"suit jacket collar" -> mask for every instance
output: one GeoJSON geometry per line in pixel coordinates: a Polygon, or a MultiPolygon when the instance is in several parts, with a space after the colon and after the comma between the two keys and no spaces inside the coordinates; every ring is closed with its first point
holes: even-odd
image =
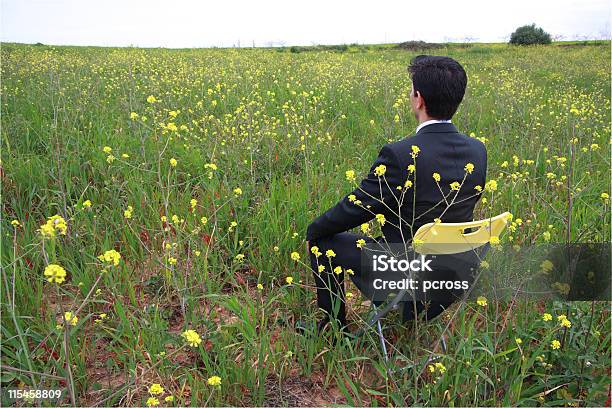
{"type": "Polygon", "coordinates": [[[451,123],[434,123],[423,127],[415,134],[434,133],[459,133],[455,126],[451,123]]]}

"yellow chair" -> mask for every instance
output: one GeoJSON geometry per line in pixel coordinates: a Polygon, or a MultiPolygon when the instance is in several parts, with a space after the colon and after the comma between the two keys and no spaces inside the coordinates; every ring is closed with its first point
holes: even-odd
{"type": "MultiPolygon", "coordinates": [[[[414,235],[412,244],[415,252],[424,255],[443,255],[458,254],[478,249],[480,250],[480,255],[484,256],[488,247],[484,246],[490,243],[491,237],[498,237],[506,227],[512,216],[508,211],[494,217],[476,221],[459,223],[429,223],[420,227],[414,235]]],[[[373,303],[374,315],[367,321],[367,328],[376,324],[379,339],[386,361],[389,360],[383,329],[380,320],[390,311],[398,308],[409,290],[401,290],[385,307],[379,310],[373,303]]],[[[441,339],[442,349],[447,351],[443,335],[441,339]]]]}
{"type": "Polygon", "coordinates": [[[413,245],[416,252],[422,254],[455,254],[473,250],[490,242],[492,236],[498,237],[503,231],[511,218],[511,214],[508,211],[494,217],[477,221],[458,223],[429,223],[424,225],[419,228],[414,236],[413,245]],[[473,230],[468,232],[465,230],[473,230]]]}

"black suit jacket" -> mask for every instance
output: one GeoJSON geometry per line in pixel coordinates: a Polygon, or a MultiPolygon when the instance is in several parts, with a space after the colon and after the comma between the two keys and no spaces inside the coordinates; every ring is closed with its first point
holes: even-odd
{"type": "Polygon", "coordinates": [[[384,214],[386,221],[381,228],[387,243],[409,242],[419,227],[440,217],[443,222],[464,222],[473,220],[473,210],[480,196],[476,186],[484,187],[486,179],[487,156],[484,144],[478,140],[459,133],[452,123],[434,123],[421,128],[415,135],[383,146],[367,177],[362,180],[358,188],[348,194],[334,206],[317,218],[308,226],[306,240],[311,241],[351,229],[374,218],[376,214],[384,214]],[[465,180],[459,192],[451,191],[450,183],[457,181],[461,183],[465,175],[465,180]],[[383,163],[386,167],[384,178],[376,176],[375,169],[383,163]],[[411,155],[412,146],[417,146],[420,150],[415,160],[411,155]],[[469,162],[474,166],[471,174],[466,174],[465,167],[469,162]],[[440,175],[439,188],[433,177],[433,172],[440,175]],[[361,201],[361,205],[357,205],[348,198],[355,195],[355,200],[361,201]],[[416,171],[410,172],[407,167],[414,163],[416,171]],[[412,181],[412,186],[408,188],[404,187],[407,180],[412,181]],[[396,188],[402,185],[402,191],[396,188]],[[445,202],[443,194],[448,196],[445,202]],[[454,203],[450,202],[455,195],[454,203]],[[401,225],[398,216],[402,219],[401,225]]]}

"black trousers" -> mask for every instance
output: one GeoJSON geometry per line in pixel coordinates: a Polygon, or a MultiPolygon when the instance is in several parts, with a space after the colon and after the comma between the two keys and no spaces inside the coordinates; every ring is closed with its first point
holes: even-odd
{"type": "MultiPolygon", "coordinates": [[[[369,282],[364,282],[361,272],[361,249],[357,247],[357,241],[363,239],[367,244],[378,242],[382,238],[372,238],[348,232],[343,232],[310,242],[310,247],[317,246],[322,255],[318,257],[310,252],[310,260],[317,289],[317,303],[319,308],[324,310],[331,318],[336,318],[342,325],[346,325],[346,316],[344,275],[348,274],[355,285],[362,291],[369,282]],[[330,258],[326,254],[327,250],[332,250],[336,255],[330,258]],[[343,272],[337,273],[333,271],[340,266],[343,272]],[[352,270],[352,274],[346,272],[347,269],[352,270]],[[322,265],[324,269],[320,270],[322,265]]],[[[453,301],[447,302],[430,302],[426,305],[422,302],[416,302],[416,311],[419,315],[424,311],[423,316],[426,320],[434,318],[445,310],[453,301]]],[[[412,301],[403,302],[403,321],[413,320],[415,309],[412,301]]]]}

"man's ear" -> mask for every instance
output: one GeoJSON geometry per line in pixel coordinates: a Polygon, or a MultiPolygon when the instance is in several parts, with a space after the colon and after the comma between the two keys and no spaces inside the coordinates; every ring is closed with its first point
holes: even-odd
{"type": "Polygon", "coordinates": [[[424,100],[422,96],[419,91],[415,91],[415,95],[417,106],[419,109],[423,107],[424,105],[424,100]]]}

